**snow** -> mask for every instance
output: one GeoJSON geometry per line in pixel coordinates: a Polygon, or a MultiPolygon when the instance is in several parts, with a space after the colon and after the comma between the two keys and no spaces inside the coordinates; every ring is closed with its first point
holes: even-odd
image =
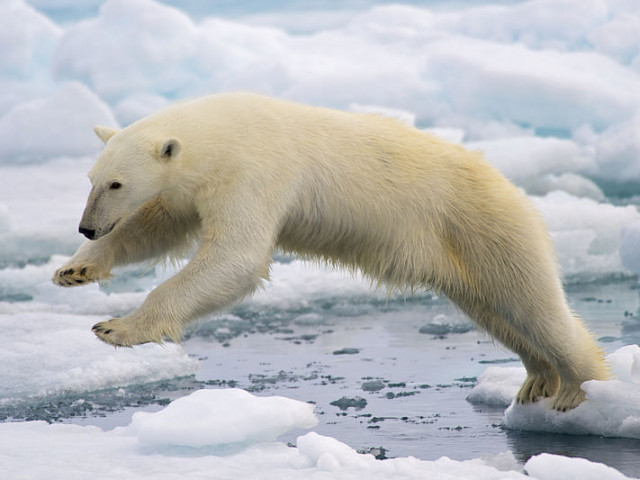
{"type": "MultiPolygon", "coordinates": [[[[81,304],[69,300],[63,305],[56,305],[55,291],[51,295],[50,304],[43,303],[36,298],[33,302],[13,304],[0,301],[0,321],[4,333],[0,341],[0,376],[3,380],[0,386],[0,402],[6,403],[18,399],[63,392],[93,390],[188,375],[197,371],[200,363],[186,355],[180,346],[171,344],[159,349],[149,345],[136,349],[118,351],[96,343],[90,329],[93,324],[109,317],[100,314],[78,315],[87,310],[94,312],[107,311],[114,315],[131,309],[142,301],[144,296],[140,294],[128,294],[112,297],[100,292],[96,289],[85,296],[81,304]]],[[[21,283],[40,277],[36,289],[47,291],[52,264],[41,267],[28,267],[21,277],[12,276],[14,282],[21,283]]],[[[1,270],[3,286],[12,271],[1,270]]],[[[0,287],[0,291],[6,296],[4,287],[0,287]]],[[[57,299],[64,301],[64,296],[57,299]]]]}
{"type": "Polygon", "coordinates": [[[69,82],[64,84],[51,95],[43,98],[35,98],[17,105],[0,118],[0,144],[4,145],[0,157],[0,162],[37,162],[57,156],[80,156],[94,154],[100,150],[101,142],[95,137],[88,136],[81,130],[92,122],[103,125],[118,126],[111,109],[106,105],[90,90],[85,85],[75,82],[69,82]],[[34,138],[44,140],[34,143],[34,138]]]}
{"type": "Polygon", "coordinates": [[[41,69],[46,68],[58,40],[62,32],[52,21],[32,8],[27,6],[21,0],[5,0],[0,7],[0,15],[6,19],[10,18],[12,22],[5,22],[0,32],[0,44],[4,47],[11,45],[11,48],[1,48],[0,53],[0,72],[4,78],[11,77],[26,79],[35,74],[41,69]]]}
{"type": "Polygon", "coordinates": [[[152,91],[166,95],[188,83],[192,75],[184,62],[195,52],[197,41],[194,26],[187,16],[175,9],[163,6],[148,0],[113,0],[102,4],[99,17],[79,22],[65,30],[56,50],[54,65],[55,75],[61,79],[81,79],[88,83],[97,94],[109,101],[121,100],[127,94],[152,91]]]}
{"type": "Polygon", "coordinates": [[[500,456],[483,460],[455,461],[445,457],[432,461],[422,461],[412,457],[378,460],[371,455],[363,455],[335,439],[312,432],[298,436],[294,448],[274,439],[287,430],[311,428],[316,423],[312,405],[280,397],[258,397],[237,389],[211,389],[198,391],[175,401],[161,411],[153,413],[136,413],[129,425],[108,431],[92,426],[49,424],[43,422],[9,423],[0,424],[0,461],[3,466],[3,474],[10,478],[46,478],[50,479],[111,478],[133,479],[156,478],[170,479],[201,478],[325,479],[348,480],[366,477],[372,479],[404,478],[409,479],[438,478],[446,479],[503,480],[589,479],[618,480],[627,478],[615,469],[582,459],[543,454],[532,458],[524,465],[524,472],[503,468],[513,463],[500,456]]]}
{"type": "MultiPolygon", "coordinates": [[[[591,279],[602,278],[627,270],[621,259],[620,252],[623,230],[638,221],[639,213],[635,206],[617,206],[607,203],[600,203],[590,198],[577,198],[563,191],[554,191],[543,197],[532,197],[534,204],[542,213],[556,248],[561,269],[566,278],[576,277],[584,281],[591,279]]],[[[626,265],[637,258],[638,252],[627,249],[626,265]]]]}
{"type": "MultiPolygon", "coordinates": [[[[21,18],[0,40],[6,57],[4,79],[13,86],[0,95],[0,104],[14,105],[30,101],[28,92],[20,92],[17,80],[26,78],[33,87],[50,92],[67,82],[81,82],[111,108],[120,123],[125,124],[169,101],[215,91],[246,89],[344,109],[355,103],[408,111],[421,125],[465,129],[473,141],[485,140],[482,124],[503,124],[503,140],[511,139],[514,125],[529,131],[558,133],[566,143],[557,153],[569,148],[568,157],[581,161],[568,167],[593,176],[623,180],[626,171],[638,170],[636,119],[640,103],[639,49],[634,27],[640,20],[632,2],[592,0],[575,9],[573,0],[534,0],[509,6],[481,6],[453,11],[433,11],[408,5],[382,5],[349,14],[349,19],[337,26],[303,34],[293,34],[299,17],[278,17],[277,26],[248,13],[251,22],[212,16],[193,18],[176,8],[148,0],[113,0],[102,2],[97,15],[60,27],[20,0],[10,0],[11,15],[21,18]],[[587,129],[593,132],[572,146],[569,138],[587,129]]],[[[509,157],[505,150],[507,173],[524,174],[532,167],[529,161],[519,173],[520,157],[509,157]]],[[[91,135],[89,126],[72,125],[76,138],[91,135]]],[[[534,151],[552,163],[544,149],[534,151]]],[[[45,103],[37,108],[45,111],[53,108],[45,103]]],[[[0,140],[2,150],[11,137],[0,140]]],[[[47,138],[58,139],[54,131],[47,138]]]]}
{"type": "Polygon", "coordinates": [[[640,274],[640,257],[637,253],[637,247],[640,243],[640,221],[635,221],[625,225],[622,230],[621,236],[620,257],[623,263],[627,269],[637,274],[640,274]]]}
{"type": "Polygon", "coordinates": [[[570,458],[545,454],[541,454],[529,460],[526,465],[526,471],[530,477],[542,480],[546,479],[551,480],[562,478],[562,479],[579,478],[585,480],[599,480],[603,479],[614,480],[624,480],[626,477],[612,468],[602,464],[591,464],[586,460],[579,458],[570,458]],[[576,476],[578,471],[580,476],[576,476]]]}
{"type": "Polygon", "coordinates": [[[551,174],[574,173],[582,172],[594,166],[593,159],[572,140],[549,137],[521,136],[515,136],[510,138],[494,139],[466,143],[467,148],[482,151],[487,159],[508,178],[520,185],[526,185],[534,180],[551,174]],[[513,152],[518,152],[517,157],[513,152]]]}
{"type": "MultiPolygon", "coordinates": [[[[154,0],[5,0],[0,3],[0,261],[0,405],[71,392],[119,388],[194,374],[202,363],[174,344],[116,351],[96,342],[89,329],[94,323],[132,310],[175,269],[140,267],[125,270],[109,285],[83,287],[81,291],[55,288],[48,279],[81,242],[76,228],[89,187],[86,174],[101,145],[92,132],[93,125],[124,126],[172,102],[224,90],[251,90],[323,106],[387,115],[477,150],[529,195],[548,225],[565,281],[576,284],[640,274],[640,215],[637,208],[640,171],[640,13],[636,0],[533,0],[514,2],[429,2],[424,6],[361,1],[325,2],[312,11],[286,2],[249,2],[261,12],[239,3],[187,2],[179,8],[154,0]]],[[[293,448],[277,439],[286,432],[315,426],[311,405],[282,397],[258,397],[237,389],[197,391],[156,412],[137,412],[128,426],[106,431],[96,427],[33,422],[0,424],[0,463],[6,478],[212,478],[331,478],[457,478],[620,479],[622,474],[606,466],[581,459],[543,454],[527,460],[523,471],[510,453],[485,459],[424,461],[409,457],[378,461],[333,438],[313,432],[299,435],[293,448]]],[[[565,415],[551,411],[546,400],[532,405],[511,405],[525,372],[519,367],[490,367],[483,372],[468,399],[477,404],[507,408],[502,424],[509,429],[640,439],[640,348],[632,345],[617,349],[608,356],[615,380],[585,383],[587,402],[565,415]]],[[[302,324],[316,323],[324,312],[309,305],[338,293],[345,298],[387,300],[387,291],[372,292],[369,280],[296,260],[285,259],[274,264],[271,283],[248,302],[250,308],[287,310],[302,324]]],[[[363,310],[346,302],[342,313],[363,310]]]]}
{"type": "Polygon", "coordinates": [[[315,426],[318,422],[313,412],[314,406],[282,397],[259,398],[241,389],[212,390],[197,391],[188,396],[176,400],[163,410],[157,413],[139,412],[134,414],[130,427],[136,434],[140,443],[146,446],[173,445],[197,448],[222,444],[251,443],[276,440],[279,436],[295,428],[307,429],[315,426]],[[185,411],[189,411],[189,416],[185,419],[185,411]]]}

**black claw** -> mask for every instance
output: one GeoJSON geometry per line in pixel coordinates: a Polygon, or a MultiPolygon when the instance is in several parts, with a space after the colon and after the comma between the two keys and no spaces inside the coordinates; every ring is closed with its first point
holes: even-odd
{"type": "Polygon", "coordinates": [[[111,334],[113,330],[109,329],[104,326],[100,324],[97,324],[92,327],[92,331],[97,334],[100,334],[107,335],[111,334]]]}
{"type": "Polygon", "coordinates": [[[85,275],[86,273],[87,267],[83,267],[80,272],[81,275],[85,275]]]}
{"type": "Polygon", "coordinates": [[[78,284],[82,284],[86,282],[85,281],[81,279],[77,279],[74,281],[78,284]]]}
{"type": "Polygon", "coordinates": [[[66,270],[63,272],[63,275],[70,275],[74,274],[74,270],[75,269],[71,268],[66,270]]]}

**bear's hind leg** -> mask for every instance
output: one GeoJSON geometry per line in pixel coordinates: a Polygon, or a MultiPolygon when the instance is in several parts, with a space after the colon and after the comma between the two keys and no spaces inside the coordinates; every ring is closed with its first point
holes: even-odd
{"type": "Polygon", "coordinates": [[[570,335],[565,340],[564,348],[558,355],[557,368],[561,377],[561,386],[554,399],[553,408],[559,411],[566,411],[574,408],[585,400],[585,393],[581,387],[582,383],[591,380],[607,380],[610,376],[602,351],[596,344],[593,338],[584,325],[580,318],[570,315],[573,325],[570,335]]]}
{"type": "Polygon", "coordinates": [[[532,403],[539,399],[552,397],[558,391],[560,384],[560,377],[558,371],[534,349],[533,345],[508,322],[499,315],[486,312],[480,313],[476,310],[472,318],[490,335],[519,356],[527,372],[527,377],[516,395],[516,402],[521,404],[532,403]]]}
{"type": "Polygon", "coordinates": [[[573,316],[564,301],[562,307],[556,308],[557,316],[549,316],[544,309],[538,310],[530,310],[527,320],[513,321],[502,320],[504,330],[512,333],[506,336],[494,328],[491,333],[506,346],[520,355],[527,370],[528,376],[517,395],[516,400],[523,403],[533,401],[536,397],[553,396],[552,408],[559,411],[566,411],[576,407],[585,400],[585,394],[581,387],[583,382],[594,379],[604,380],[609,377],[602,353],[580,319],[573,316]]]}

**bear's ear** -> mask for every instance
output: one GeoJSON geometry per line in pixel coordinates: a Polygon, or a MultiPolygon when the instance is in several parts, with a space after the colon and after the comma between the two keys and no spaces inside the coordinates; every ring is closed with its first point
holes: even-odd
{"type": "Polygon", "coordinates": [[[102,126],[98,126],[94,126],[94,131],[99,138],[106,144],[112,136],[116,134],[119,131],[110,127],[102,126]]]}
{"type": "Polygon", "coordinates": [[[181,149],[181,144],[179,140],[175,138],[169,138],[160,144],[158,151],[159,158],[165,161],[169,161],[176,157],[179,153],[181,149]]]}

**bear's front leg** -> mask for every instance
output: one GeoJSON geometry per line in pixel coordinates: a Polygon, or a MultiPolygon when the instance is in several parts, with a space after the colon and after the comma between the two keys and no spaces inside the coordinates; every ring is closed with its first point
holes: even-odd
{"type": "Polygon", "coordinates": [[[93,332],[103,341],[114,346],[130,346],[151,342],[162,343],[165,337],[177,343],[181,340],[183,327],[190,321],[200,316],[227,306],[251,293],[268,273],[268,266],[271,259],[272,242],[255,240],[254,245],[243,248],[241,240],[233,237],[227,237],[226,241],[206,242],[184,269],[154,289],[137,310],[126,316],[99,323],[93,327],[93,332]],[[231,249],[228,245],[240,245],[239,249],[231,249]]]}
{"type": "Polygon", "coordinates": [[[108,249],[104,248],[104,241],[85,241],[69,261],[55,272],[52,278],[52,282],[59,286],[65,287],[80,286],[89,283],[108,279],[111,277],[110,272],[112,261],[110,258],[108,249]]]}

